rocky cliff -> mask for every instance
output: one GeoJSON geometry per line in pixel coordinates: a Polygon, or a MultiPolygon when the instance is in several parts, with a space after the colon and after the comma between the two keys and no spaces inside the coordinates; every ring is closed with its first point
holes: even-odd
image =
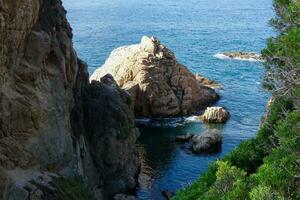
{"type": "Polygon", "coordinates": [[[193,113],[198,109],[206,106],[218,100],[220,96],[211,88],[216,87],[216,83],[198,75],[193,74],[184,66],[177,61],[173,52],[165,46],[160,43],[157,39],[144,36],[140,44],[122,47],[113,51],[103,66],[96,70],[90,80],[98,80],[108,73],[112,74],[120,87],[130,92],[134,100],[136,117],[168,117],[176,115],[185,115],[193,113]]]}
{"type": "Polygon", "coordinates": [[[101,82],[95,82],[89,85],[87,67],[77,56],[72,45],[72,31],[65,17],[66,13],[60,0],[0,0],[0,6],[0,199],[58,199],[58,188],[54,187],[53,181],[59,178],[75,177],[83,180],[89,191],[96,199],[106,199],[117,193],[125,193],[136,188],[136,179],[139,169],[139,161],[135,143],[138,131],[135,127],[134,121],[133,104],[129,95],[118,87],[110,76],[104,77],[101,82]]]}

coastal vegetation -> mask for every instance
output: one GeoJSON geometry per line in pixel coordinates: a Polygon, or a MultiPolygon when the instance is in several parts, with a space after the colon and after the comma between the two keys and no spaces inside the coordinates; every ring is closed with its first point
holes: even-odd
{"type": "Polygon", "coordinates": [[[253,200],[300,199],[300,80],[299,76],[300,68],[300,0],[275,0],[274,5],[276,16],[270,23],[278,32],[277,37],[268,39],[268,45],[262,52],[265,61],[266,72],[264,80],[264,87],[271,91],[273,96],[271,101],[256,137],[246,141],[224,158],[211,164],[208,169],[197,181],[186,188],[177,192],[173,200],[192,200],[199,199],[203,200],[224,199],[248,199],[253,200]]]}

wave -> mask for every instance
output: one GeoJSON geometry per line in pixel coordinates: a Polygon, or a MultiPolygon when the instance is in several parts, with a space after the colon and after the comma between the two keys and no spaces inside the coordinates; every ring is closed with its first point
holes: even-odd
{"type": "Polygon", "coordinates": [[[173,127],[177,127],[187,125],[187,124],[200,122],[198,116],[190,116],[186,117],[182,117],[164,118],[153,118],[155,119],[147,118],[140,118],[136,119],[136,123],[139,125],[147,126],[152,127],[166,127],[164,128],[173,127]]]}
{"type": "MultiPolygon", "coordinates": [[[[230,57],[222,53],[218,53],[214,55],[214,57],[220,59],[225,60],[223,59],[238,60],[242,61],[257,62],[264,62],[264,60],[255,58],[250,58],[234,57],[230,57]]],[[[257,54],[255,56],[259,57],[261,55],[257,54]]]]}

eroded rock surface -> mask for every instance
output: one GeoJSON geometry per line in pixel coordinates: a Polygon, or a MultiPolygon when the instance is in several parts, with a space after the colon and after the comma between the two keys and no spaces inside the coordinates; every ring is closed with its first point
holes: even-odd
{"type": "Polygon", "coordinates": [[[50,189],[46,187],[42,190],[38,191],[37,196],[32,196],[31,190],[24,186],[36,178],[37,174],[49,174],[61,177],[81,177],[92,195],[97,199],[109,199],[116,193],[125,193],[129,190],[135,189],[137,183],[136,179],[139,169],[139,161],[134,142],[138,133],[134,123],[133,105],[129,95],[118,87],[110,77],[104,78],[101,83],[89,84],[87,66],[77,57],[72,45],[72,32],[65,16],[65,11],[60,0],[0,0],[0,7],[0,199],[46,199],[50,189]],[[25,173],[13,173],[21,169],[25,173]]]}
{"type": "Polygon", "coordinates": [[[174,53],[165,46],[160,43],[157,39],[144,36],[140,44],[122,47],[113,51],[103,66],[96,70],[89,80],[100,80],[100,78],[109,73],[114,77],[120,87],[130,92],[134,101],[135,113],[137,117],[167,117],[177,115],[185,115],[195,112],[198,108],[207,106],[209,104],[213,103],[219,99],[218,95],[213,89],[207,86],[214,86],[217,84],[199,75],[195,75],[188,70],[185,66],[177,62],[174,53]]]}
{"type": "Polygon", "coordinates": [[[200,116],[200,120],[201,118],[204,122],[211,123],[224,123],[230,118],[230,114],[225,108],[221,107],[208,107],[205,111],[203,115],[200,116]]]}

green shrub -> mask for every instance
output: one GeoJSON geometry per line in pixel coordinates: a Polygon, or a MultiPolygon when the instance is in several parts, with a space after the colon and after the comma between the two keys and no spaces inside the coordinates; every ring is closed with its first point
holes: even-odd
{"type": "Polygon", "coordinates": [[[270,187],[262,185],[260,185],[256,187],[250,192],[250,196],[249,194],[251,200],[284,200],[284,198],[278,195],[277,192],[272,191],[270,187]]]}

